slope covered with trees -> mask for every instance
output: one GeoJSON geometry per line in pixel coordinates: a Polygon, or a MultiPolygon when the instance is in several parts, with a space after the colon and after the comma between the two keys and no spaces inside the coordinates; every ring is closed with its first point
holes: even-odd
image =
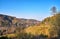
{"type": "Polygon", "coordinates": [[[60,36],[60,13],[56,14],[50,17],[45,18],[40,24],[39,26],[31,26],[25,29],[26,33],[27,33],[30,34],[28,33],[35,35],[42,35],[40,34],[47,35],[49,37],[56,37],[60,36]]]}

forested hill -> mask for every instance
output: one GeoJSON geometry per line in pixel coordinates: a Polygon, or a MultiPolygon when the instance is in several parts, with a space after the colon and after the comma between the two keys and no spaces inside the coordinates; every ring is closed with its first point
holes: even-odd
{"type": "Polygon", "coordinates": [[[60,13],[58,14],[56,14],[52,16],[46,18],[41,22],[39,26],[32,26],[34,27],[31,26],[25,29],[26,33],[30,33],[36,36],[37,35],[42,35],[40,34],[47,35],[49,37],[55,37],[60,36],[60,13]],[[33,32],[32,33],[32,31],[33,31],[33,32]]]}

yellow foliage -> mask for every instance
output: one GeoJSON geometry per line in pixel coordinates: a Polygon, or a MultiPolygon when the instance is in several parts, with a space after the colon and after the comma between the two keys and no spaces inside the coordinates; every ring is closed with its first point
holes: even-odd
{"type": "Polygon", "coordinates": [[[50,37],[54,36],[52,37],[57,36],[57,32],[53,30],[53,27],[49,25],[43,24],[39,25],[41,26],[31,26],[25,29],[25,32],[29,34],[30,33],[34,35],[42,35],[40,34],[47,35],[49,37],[50,37]],[[51,33],[52,31],[53,35],[51,36],[50,32],[51,33]]]}
{"type": "Polygon", "coordinates": [[[9,38],[12,37],[16,37],[18,35],[14,34],[9,34],[5,35],[9,38]]]}

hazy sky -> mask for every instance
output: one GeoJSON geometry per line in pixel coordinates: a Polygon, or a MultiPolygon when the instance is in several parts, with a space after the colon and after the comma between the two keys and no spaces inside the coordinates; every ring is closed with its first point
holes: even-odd
{"type": "Polygon", "coordinates": [[[18,18],[24,18],[31,19],[42,20],[42,19],[47,17],[51,15],[50,10],[51,7],[54,6],[56,6],[60,11],[60,0],[0,0],[0,14],[4,14],[17,17],[18,18]]]}

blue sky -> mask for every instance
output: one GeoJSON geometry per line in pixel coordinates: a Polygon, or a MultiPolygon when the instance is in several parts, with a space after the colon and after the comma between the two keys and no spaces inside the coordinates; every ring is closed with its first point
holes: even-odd
{"type": "Polygon", "coordinates": [[[4,14],[17,17],[17,18],[21,18],[32,19],[41,20],[51,15],[50,10],[51,7],[54,6],[56,6],[60,11],[60,0],[0,0],[0,14],[4,14]]]}

